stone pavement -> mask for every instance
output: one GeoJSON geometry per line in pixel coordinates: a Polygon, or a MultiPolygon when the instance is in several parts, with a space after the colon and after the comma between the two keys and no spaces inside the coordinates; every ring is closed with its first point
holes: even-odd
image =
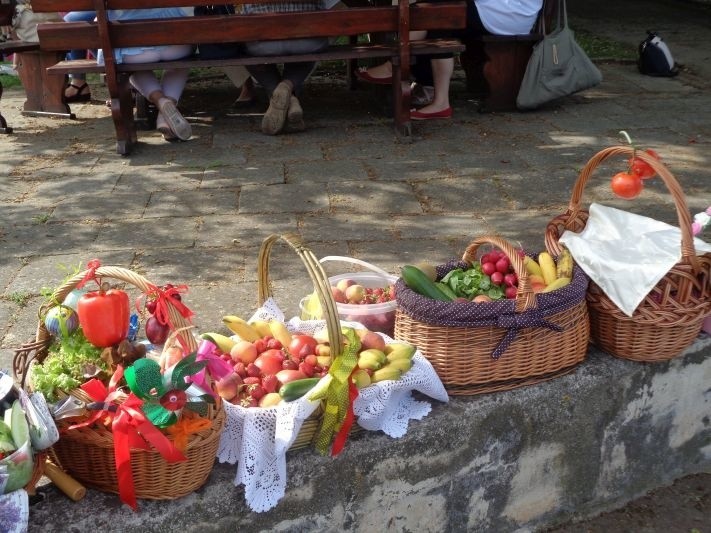
{"type": "MultiPolygon", "coordinates": [[[[600,149],[620,142],[619,130],[626,130],[640,147],[655,148],[680,182],[692,214],[711,206],[711,66],[711,9],[687,2],[629,0],[617,3],[569,1],[570,25],[636,45],[650,28],[660,30],[684,69],[676,79],[643,77],[631,63],[600,62],[605,81],[598,87],[531,113],[478,114],[476,102],[465,92],[459,71],[451,89],[455,117],[450,121],[415,123],[413,143],[399,142],[372,86],[348,92],[342,77],[329,71],[314,75],[303,99],[307,132],[269,137],[259,132],[262,107],[245,110],[229,107],[237,92],[216,71],[189,84],[182,104],[193,123],[194,138],[182,144],[165,143],[157,132],[139,132],[140,145],[129,158],[115,155],[113,125],[96,86],[94,102],[74,106],[75,122],[21,117],[22,91],[7,89],[2,101],[3,113],[16,132],[0,138],[0,246],[0,367],[10,368],[14,347],[34,337],[42,287],[55,287],[65,276],[64,268],[83,265],[92,258],[133,269],[156,282],[186,283],[190,288],[186,301],[196,314],[194,322],[201,331],[217,329],[224,313],[248,317],[256,306],[256,261],[259,243],[270,233],[299,232],[317,255],[346,255],[365,259],[395,273],[399,265],[422,259],[439,262],[461,254],[474,235],[497,233],[530,249],[542,249],[545,223],[566,209],[578,170],[600,149]]],[[[602,165],[586,189],[585,202],[598,201],[675,223],[676,216],[670,196],[659,179],[649,181],[641,198],[629,203],[612,198],[608,185],[610,175],[625,168],[622,160],[602,165]]],[[[277,298],[289,315],[297,312],[298,299],[310,290],[304,268],[289,249],[276,249],[271,272],[277,298]]]]}

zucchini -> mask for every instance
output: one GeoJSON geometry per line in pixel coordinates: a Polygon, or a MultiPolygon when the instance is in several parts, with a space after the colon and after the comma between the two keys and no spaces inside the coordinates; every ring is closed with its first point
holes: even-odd
{"type": "Polygon", "coordinates": [[[415,292],[429,298],[441,301],[452,301],[452,298],[443,292],[426,274],[416,267],[411,265],[406,265],[401,268],[401,275],[406,285],[415,292]]]}
{"type": "Polygon", "coordinates": [[[446,295],[452,300],[456,299],[458,297],[457,296],[447,283],[440,282],[436,282],[435,285],[446,295]]]}
{"type": "Polygon", "coordinates": [[[295,380],[285,384],[279,389],[279,393],[283,400],[287,402],[293,401],[303,396],[308,392],[319,382],[321,378],[317,377],[307,378],[295,380]]]}

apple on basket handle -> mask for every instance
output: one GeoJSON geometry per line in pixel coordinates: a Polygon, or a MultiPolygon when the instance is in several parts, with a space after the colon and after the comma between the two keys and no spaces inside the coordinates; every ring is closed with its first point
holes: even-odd
{"type": "Polygon", "coordinates": [[[126,338],[129,326],[130,305],[127,293],[119,289],[110,289],[108,283],[103,283],[98,291],[89,292],[81,296],[77,303],[77,312],[84,335],[89,342],[95,346],[103,348],[115,345],[126,338]]]}

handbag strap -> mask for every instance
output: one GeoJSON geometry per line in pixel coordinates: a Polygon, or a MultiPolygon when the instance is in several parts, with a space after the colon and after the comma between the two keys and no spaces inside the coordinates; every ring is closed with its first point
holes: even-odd
{"type": "Polygon", "coordinates": [[[557,2],[557,12],[555,29],[550,32],[551,33],[557,30],[568,27],[567,11],[566,0],[544,0],[540,13],[539,24],[540,33],[545,37],[550,33],[546,31],[546,6],[547,2],[557,2]]]}

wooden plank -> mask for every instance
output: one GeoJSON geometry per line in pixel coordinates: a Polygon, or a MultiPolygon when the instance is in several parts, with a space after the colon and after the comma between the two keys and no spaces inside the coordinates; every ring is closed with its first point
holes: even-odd
{"type": "Polygon", "coordinates": [[[9,54],[17,52],[25,52],[39,50],[40,48],[39,43],[34,43],[22,41],[11,41],[13,40],[0,43],[0,53],[9,54]]]}

